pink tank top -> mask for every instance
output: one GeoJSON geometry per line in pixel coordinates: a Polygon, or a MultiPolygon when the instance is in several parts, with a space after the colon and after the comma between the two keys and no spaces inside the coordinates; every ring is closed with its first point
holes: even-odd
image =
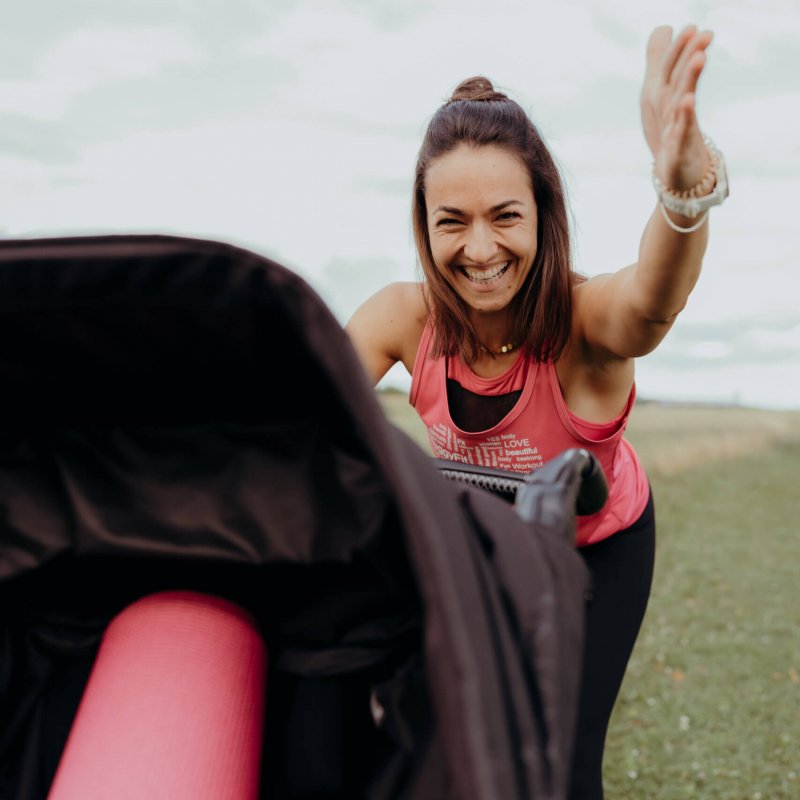
{"type": "Polygon", "coordinates": [[[552,457],[568,448],[581,447],[590,450],[599,459],[609,483],[609,498],[604,508],[596,514],[578,518],[577,545],[594,544],[627,527],[637,520],[646,506],[649,494],[648,479],[635,451],[623,435],[635,397],[633,388],[623,413],[613,422],[597,424],[581,420],[567,408],[562,396],[553,362],[538,363],[522,353],[506,372],[496,378],[486,379],[476,375],[460,358],[431,358],[429,354],[433,328],[426,324],[415,362],[409,399],[426,425],[433,453],[436,457],[482,466],[526,472],[539,468],[552,457]],[[446,381],[448,377],[457,380],[465,390],[484,395],[499,395],[521,390],[521,395],[511,411],[494,427],[480,432],[464,432],[452,420],[448,407],[446,381]]]}

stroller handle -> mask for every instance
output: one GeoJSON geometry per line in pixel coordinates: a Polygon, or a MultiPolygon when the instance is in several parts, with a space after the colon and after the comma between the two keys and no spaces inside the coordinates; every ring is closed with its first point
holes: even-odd
{"type": "Polygon", "coordinates": [[[515,505],[516,512],[524,519],[530,521],[537,518],[542,492],[547,488],[561,486],[574,493],[576,515],[587,515],[595,513],[602,508],[608,498],[608,484],[600,463],[592,453],[582,448],[572,448],[562,452],[541,468],[525,474],[455,462],[446,459],[432,458],[443,477],[490,491],[515,505]]]}

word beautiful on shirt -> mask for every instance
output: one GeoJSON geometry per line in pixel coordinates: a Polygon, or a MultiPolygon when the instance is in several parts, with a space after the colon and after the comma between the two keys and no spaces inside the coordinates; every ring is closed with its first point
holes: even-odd
{"type": "Polygon", "coordinates": [[[430,443],[436,457],[452,461],[486,467],[526,472],[543,467],[543,459],[538,447],[533,445],[527,437],[517,437],[514,433],[510,433],[488,436],[476,435],[468,439],[440,421],[428,429],[430,443]]]}

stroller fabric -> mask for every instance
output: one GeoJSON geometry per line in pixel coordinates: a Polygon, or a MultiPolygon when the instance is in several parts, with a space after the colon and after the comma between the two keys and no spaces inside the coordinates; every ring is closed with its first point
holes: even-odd
{"type": "Polygon", "coordinates": [[[0,432],[0,660],[0,797],[15,800],[45,798],[104,627],[121,608],[153,590],[207,591],[239,604],[257,620],[269,650],[270,676],[262,785],[265,797],[432,798],[556,800],[565,796],[579,677],[586,571],[572,546],[573,511],[564,500],[563,518],[530,525],[496,496],[442,479],[425,453],[387,422],[343,330],[313,290],[295,273],[253,252],[222,243],[166,236],[112,236],[0,242],[0,367],[4,410],[0,432]]]}

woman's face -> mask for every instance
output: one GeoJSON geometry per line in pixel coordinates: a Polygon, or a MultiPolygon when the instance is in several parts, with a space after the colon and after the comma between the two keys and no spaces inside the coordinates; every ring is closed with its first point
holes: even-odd
{"type": "Polygon", "coordinates": [[[521,287],[532,267],[537,251],[537,209],[527,171],[516,157],[496,146],[475,147],[463,144],[433,161],[425,174],[425,195],[429,236],[435,265],[471,309],[478,312],[496,312],[506,308],[521,287]]]}

